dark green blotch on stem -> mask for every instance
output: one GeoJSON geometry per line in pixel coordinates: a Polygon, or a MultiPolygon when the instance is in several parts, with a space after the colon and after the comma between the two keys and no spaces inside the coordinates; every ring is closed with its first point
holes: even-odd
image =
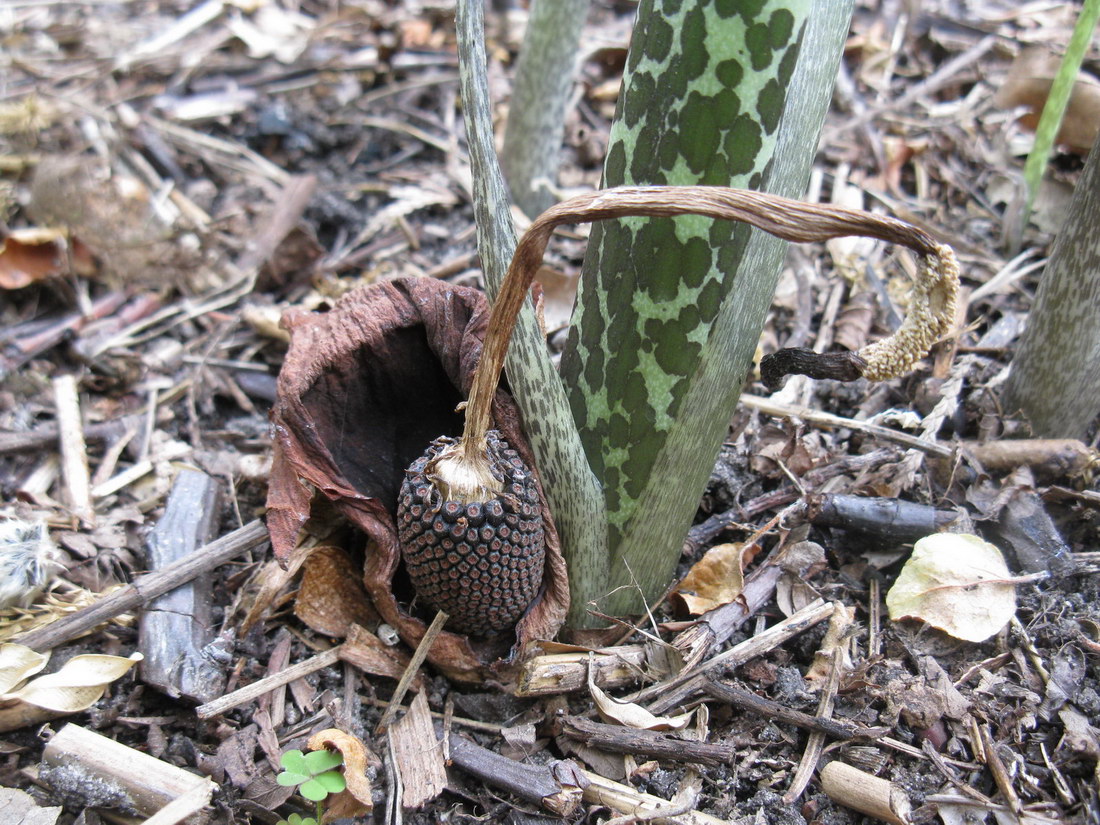
{"type": "Polygon", "coordinates": [[[703,46],[705,42],[706,30],[705,15],[701,7],[694,7],[685,17],[681,37],[681,60],[685,77],[690,80],[700,77],[706,70],[709,60],[709,55],[703,46]]]}
{"type": "Polygon", "coordinates": [[[684,156],[690,170],[697,175],[701,175],[720,145],[720,120],[723,114],[718,107],[716,98],[704,96],[696,91],[692,91],[684,105],[682,115],[684,123],[690,123],[692,128],[680,134],[684,156]]]}
{"type": "Polygon", "coordinates": [[[794,28],[794,17],[789,9],[777,9],[770,17],[768,24],[772,46],[777,49],[784,47],[789,41],[794,28]]]}
{"type": "Polygon", "coordinates": [[[762,138],[760,126],[753,117],[746,114],[741,114],[734,118],[724,141],[725,152],[729,159],[729,171],[731,175],[749,174],[754,170],[756,158],[762,147],[762,138]]]}
{"type": "Polygon", "coordinates": [[[720,62],[716,68],[716,78],[725,86],[731,88],[737,87],[742,81],[744,74],[744,69],[740,61],[735,59],[728,59],[720,62]]]}
{"type": "Polygon", "coordinates": [[[784,91],[776,79],[771,79],[761,89],[758,95],[756,108],[765,131],[769,135],[774,133],[779,123],[782,114],[784,103],[784,91]]]}
{"type": "Polygon", "coordinates": [[[657,62],[662,62],[667,59],[672,46],[674,32],[672,26],[666,21],[659,17],[653,17],[651,21],[651,28],[645,32],[644,47],[646,56],[657,62]]]}
{"type": "Polygon", "coordinates": [[[747,29],[745,35],[745,44],[749,51],[752,68],[758,72],[768,67],[772,59],[772,47],[770,29],[766,24],[754,24],[747,29]]]}

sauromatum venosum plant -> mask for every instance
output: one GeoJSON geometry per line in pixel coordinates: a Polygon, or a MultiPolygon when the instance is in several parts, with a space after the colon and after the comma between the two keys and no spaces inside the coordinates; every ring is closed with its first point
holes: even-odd
{"type": "Polygon", "coordinates": [[[554,207],[534,222],[516,254],[506,196],[492,147],[481,38],[481,3],[460,1],[457,9],[462,81],[482,264],[497,302],[467,414],[467,433],[444,470],[476,464],[486,425],[479,391],[491,393],[518,312],[516,332],[507,356],[508,380],[522,411],[569,567],[573,627],[586,625],[591,600],[612,613],[635,610],[666,587],[760,335],[786,241],[820,240],[842,234],[865,234],[908,246],[923,258],[907,322],[893,339],[852,356],[850,377],[886,378],[908,369],[950,325],[958,276],[952,252],[901,221],[728,188],[730,184],[801,195],[828,100],[851,3],[644,0],[641,4],[605,172],[605,183],[707,184],[701,187],[626,187],[599,192],[554,207]],[[553,370],[524,295],[553,228],[561,223],[608,220],[607,229],[594,234],[561,376],[553,370]],[[506,269],[510,285],[497,295],[506,269]]]}

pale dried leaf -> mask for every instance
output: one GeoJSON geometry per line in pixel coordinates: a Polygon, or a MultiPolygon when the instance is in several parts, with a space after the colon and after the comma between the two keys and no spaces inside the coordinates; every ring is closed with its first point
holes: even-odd
{"type": "Polygon", "coordinates": [[[9,643],[0,645],[0,694],[5,694],[14,689],[21,683],[44,668],[49,659],[49,653],[43,654],[23,645],[9,643]]]}
{"type": "MultiPolygon", "coordinates": [[[[1030,110],[1019,121],[1027,128],[1035,130],[1061,62],[1061,57],[1041,45],[1022,51],[1013,62],[1005,81],[995,98],[996,104],[1004,108],[1024,106],[1030,110]]],[[[1087,153],[1094,142],[1100,126],[1100,80],[1084,72],[1078,72],[1056,141],[1082,154],[1087,153]]]]}
{"type": "Polygon", "coordinates": [[[689,724],[692,718],[692,712],[672,717],[664,716],[656,716],[638,704],[630,702],[620,702],[611,697],[595,684],[593,677],[596,668],[589,666],[588,686],[598,711],[605,721],[617,723],[629,727],[646,730],[681,730],[689,724]]]}
{"type": "Polygon", "coordinates": [[[1016,610],[1015,589],[1010,573],[998,548],[974,535],[943,533],[925,537],[915,544],[913,552],[886,597],[890,618],[895,621],[906,618],[923,621],[958,638],[975,642],[983,641],[998,632],[1010,621],[1016,610]]]}
{"type": "Polygon", "coordinates": [[[56,672],[34,680],[19,690],[0,696],[0,700],[19,700],[25,703],[63,713],[74,713],[87,709],[101,697],[107,685],[123,676],[138,662],[145,658],[139,653],[134,653],[127,657],[122,657],[99,654],[90,654],[73,657],[56,672]]]}
{"type": "Polygon", "coordinates": [[[12,825],[54,825],[63,810],[60,806],[52,807],[40,807],[32,796],[21,790],[9,788],[0,788],[0,821],[12,825]]]}

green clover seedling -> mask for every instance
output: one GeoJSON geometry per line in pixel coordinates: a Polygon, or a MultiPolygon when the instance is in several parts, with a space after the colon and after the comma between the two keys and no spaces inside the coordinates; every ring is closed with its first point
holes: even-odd
{"type": "Polygon", "coordinates": [[[342,792],[347,787],[343,774],[337,770],[343,763],[342,753],[325,750],[319,750],[304,754],[300,749],[286,751],[279,760],[284,770],[275,777],[278,784],[286,787],[297,786],[301,796],[315,804],[317,812],[316,818],[303,818],[296,814],[292,814],[289,820],[280,821],[279,825],[317,825],[321,820],[323,812],[323,802],[328,795],[342,792]]]}

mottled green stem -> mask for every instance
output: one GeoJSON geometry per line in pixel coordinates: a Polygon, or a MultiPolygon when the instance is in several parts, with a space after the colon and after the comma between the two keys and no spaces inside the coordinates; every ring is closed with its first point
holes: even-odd
{"type": "Polygon", "coordinates": [[[1007,382],[1005,407],[1010,411],[1023,410],[1038,437],[1084,438],[1091,423],[1100,412],[1100,239],[1096,226],[1100,208],[1100,137],[1088,157],[1083,174],[1077,183],[1067,219],[1057,238],[1039,284],[1039,288],[1007,382]]]}
{"type": "MultiPolygon", "coordinates": [[[[773,292],[786,244],[743,226],[690,217],[671,220],[629,219],[594,228],[572,330],[561,369],[589,461],[603,483],[608,507],[612,570],[603,592],[637,581],[641,591],[624,588],[599,604],[612,614],[638,610],[641,595],[652,601],[670,583],[681,547],[743,383],[773,292]]],[[[604,186],[632,183],[732,185],[797,196],[803,191],[836,72],[852,4],[846,2],[811,2],[689,2],[642,0],[604,174],[604,186]]]]}
{"type": "Polygon", "coordinates": [[[572,89],[579,41],[590,0],[534,0],[516,69],[501,158],[505,174],[513,199],[528,216],[533,218],[557,201],[554,194],[565,123],[566,106],[572,89]]]}
{"type": "MultiPolygon", "coordinates": [[[[540,477],[561,539],[562,550],[571,574],[571,623],[582,623],[587,603],[602,593],[602,586],[607,580],[608,560],[605,503],[598,483],[590,469],[571,416],[562,384],[551,362],[532,307],[525,302],[506,358],[508,382],[522,413],[524,429],[535,453],[540,477]]],[[[494,149],[483,37],[483,3],[479,0],[459,0],[456,9],[456,26],[459,48],[460,78],[473,183],[474,207],[480,257],[490,297],[496,298],[516,245],[506,189],[494,149]]]]}

